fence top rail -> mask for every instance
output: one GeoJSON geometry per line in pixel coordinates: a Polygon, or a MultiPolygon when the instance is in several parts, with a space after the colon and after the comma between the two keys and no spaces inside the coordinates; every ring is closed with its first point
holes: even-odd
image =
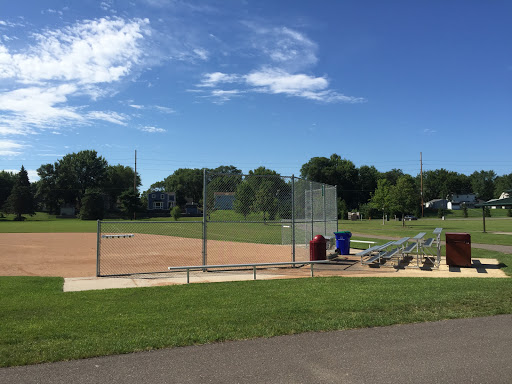
{"type": "Polygon", "coordinates": [[[269,263],[260,263],[238,264],[230,264],[212,265],[188,266],[172,267],[168,267],[168,270],[175,270],[198,269],[203,269],[224,268],[247,267],[269,266],[290,265],[318,264],[326,264],[332,262],[329,260],[318,260],[314,261],[279,262],[269,263]]]}
{"type": "Polygon", "coordinates": [[[202,223],[202,221],[185,221],[187,220],[179,221],[137,221],[133,220],[121,221],[109,221],[97,220],[102,224],[185,224],[190,224],[188,223],[195,224],[202,223]]]}

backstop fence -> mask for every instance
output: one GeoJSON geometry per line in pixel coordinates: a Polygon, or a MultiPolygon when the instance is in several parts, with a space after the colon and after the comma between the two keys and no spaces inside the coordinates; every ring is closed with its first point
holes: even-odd
{"type": "Polygon", "coordinates": [[[308,181],[293,176],[222,174],[204,173],[203,178],[202,218],[184,218],[177,221],[98,221],[97,246],[97,276],[109,276],[168,272],[168,267],[248,264],[309,261],[309,242],[316,234],[332,237],[337,228],[337,194],[335,186],[308,181]]]}

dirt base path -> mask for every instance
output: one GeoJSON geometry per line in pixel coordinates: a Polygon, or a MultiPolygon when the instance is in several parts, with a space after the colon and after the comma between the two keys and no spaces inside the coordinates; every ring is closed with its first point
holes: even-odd
{"type": "Polygon", "coordinates": [[[0,275],[7,276],[38,276],[83,277],[96,275],[96,233],[5,233],[0,235],[0,248],[2,252],[0,259],[0,275]]]}

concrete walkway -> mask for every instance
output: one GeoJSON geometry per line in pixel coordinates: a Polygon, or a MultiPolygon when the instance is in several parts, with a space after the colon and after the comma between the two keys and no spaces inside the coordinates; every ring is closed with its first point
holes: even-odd
{"type": "Polygon", "coordinates": [[[0,383],[20,384],[101,383],[117,384],[168,383],[363,383],[509,383],[512,376],[512,314],[500,316],[353,330],[303,334],[170,349],[57,363],[0,369],[0,383]]]}

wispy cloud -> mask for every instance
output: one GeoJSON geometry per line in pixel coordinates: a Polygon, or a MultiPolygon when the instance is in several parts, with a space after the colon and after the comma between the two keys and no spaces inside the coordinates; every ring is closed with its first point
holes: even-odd
{"type": "Polygon", "coordinates": [[[246,75],[226,74],[219,72],[205,74],[202,81],[197,87],[218,87],[226,83],[231,84],[235,84],[239,87],[243,87],[243,90],[237,89],[228,90],[216,89],[210,91],[209,95],[217,102],[223,103],[231,99],[232,96],[239,95],[246,92],[255,92],[273,94],[283,94],[290,96],[299,97],[322,102],[335,102],[354,103],[365,102],[364,98],[348,96],[339,93],[333,90],[329,89],[329,81],[324,77],[316,77],[301,73],[297,74],[290,73],[278,68],[265,68],[251,72],[246,75]]]}
{"type": "Polygon", "coordinates": [[[101,120],[120,125],[127,125],[126,121],[127,117],[116,112],[108,111],[109,112],[101,111],[92,111],[87,113],[86,117],[89,119],[94,120],[101,120]]]}
{"type": "Polygon", "coordinates": [[[130,75],[142,64],[144,52],[142,42],[146,36],[150,34],[148,19],[125,20],[120,18],[102,18],[95,20],[87,20],[61,29],[49,30],[32,34],[35,44],[13,52],[0,42],[0,78],[18,85],[0,95],[0,134],[25,134],[34,133],[41,129],[50,128],[54,129],[56,125],[64,125],[73,123],[86,124],[91,120],[102,120],[116,124],[125,125],[125,117],[111,111],[85,111],[86,106],[69,106],[70,99],[85,95],[95,100],[106,95],[105,85],[116,83],[130,75]]]}
{"type": "Polygon", "coordinates": [[[0,156],[17,156],[23,153],[20,151],[26,146],[22,144],[11,140],[0,140],[0,156]]]}
{"type": "Polygon", "coordinates": [[[255,59],[256,67],[245,73],[229,73],[217,71],[204,74],[195,88],[202,94],[198,97],[211,97],[216,104],[222,104],[228,101],[234,96],[239,96],[244,93],[253,92],[288,96],[328,103],[355,103],[366,102],[364,98],[344,95],[330,88],[329,79],[325,76],[314,76],[309,69],[318,63],[317,53],[318,48],[317,44],[304,34],[288,27],[268,27],[246,21],[241,23],[249,30],[248,40],[251,51],[246,53],[255,59]]]}
{"type": "Polygon", "coordinates": [[[166,132],[166,130],[161,128],[159,128],[152,126],[143,126],[138,129],[144,132],[151,133],[162,133],[166,132]]]}

